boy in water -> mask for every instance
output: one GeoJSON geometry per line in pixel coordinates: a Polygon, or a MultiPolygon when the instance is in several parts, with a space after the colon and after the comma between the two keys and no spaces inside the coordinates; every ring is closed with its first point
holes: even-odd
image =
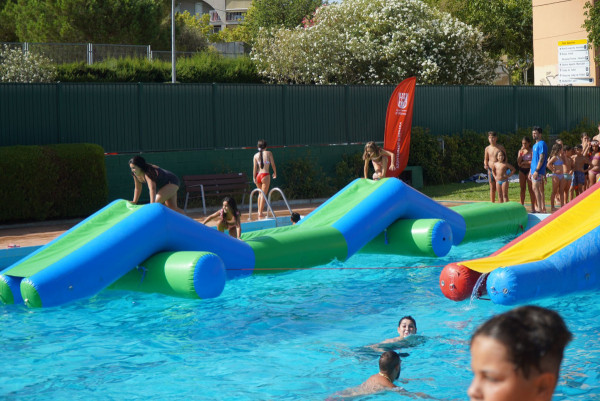
{"type": "Polygon", "coordinates": [[[493,131],[488,131],[488,137],[489,145],[485,148],[484,157],[484,167],[487,171],[490,188],[490,198],[491,202],[495,202],[496,192],[496,182],[493,173],[493,169],[494,165],[497,161],[497,155],[498,151],[502,151],[506,154],[505,148],[501,145],[497,145],[497,133],[493,131]]]}
{"type": "Polygon", "coordinates": [[[523,306],[491,318],[476,330],[471,340],[471,363],[474,377],[468,391],[469,400],[496,401],[513,401],[517,400],[538,401],[551,401],[559,376],[560,366],[565,348],[572,336],[559,314],[551,310],[536,306],[523,306]]]}

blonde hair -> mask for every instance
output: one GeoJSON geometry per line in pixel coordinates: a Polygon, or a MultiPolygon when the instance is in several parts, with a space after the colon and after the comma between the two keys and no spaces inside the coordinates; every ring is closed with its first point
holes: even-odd
{"type": "Polygon", "coordinates": [[[380,158],[381,156],[381,149],[375,142],[371,141],[365,145],[364,152],[362,158],[364,160],[374,159],[376,160],[380,158]],[[374,153],[374,156],[369,156],[367,152],[368,149],[372,149],[374,153]]]}

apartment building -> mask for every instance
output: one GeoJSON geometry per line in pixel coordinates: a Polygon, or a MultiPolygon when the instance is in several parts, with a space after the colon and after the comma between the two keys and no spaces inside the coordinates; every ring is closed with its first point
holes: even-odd
{"type": "Polygon", "coordinates": [[[210,14],[210,22],[215,31],[233,27],[239,24],[243,20],[252,0],[205,0],[201,1],[179,1],[178,11],[182,12],[186,10],[192,14],[210,14]]]}

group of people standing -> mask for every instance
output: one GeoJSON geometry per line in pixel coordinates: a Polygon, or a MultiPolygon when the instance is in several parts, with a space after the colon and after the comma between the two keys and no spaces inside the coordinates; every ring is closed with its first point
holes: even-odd
{"type": "Polygon", "coordinates": [[[497,143],[497,134],[491,130],[488,134],[489,144],[486,148],[484,154],[484,167],[487,171],[490,188],[490,201],[495,202],[496,191],[500,202],[508,202],[508,180],[510,176],[518,174],[520,187],[520,203],[524,204],[527,189],[530,196],[532,213],[546,213],[545,192],[545,184],[551,178],[552,190],[550,201],[551,211],[557,210],[557,204],[564,205],[600,179],[600,134],[591,140],[586,132],[581,135],[582,142],[574,147],[564,146],[560,139],[556,140],[549,154],[547,145],[542,138],[542,128],[535,126],[532,131],[532,139],[523,136],[521,149],[517,153],[517,169],[506,161],[506,152],[503,146],[497,143]]]}
{"type": "MultiPolygon", "coordinates": [[[[173,173],[156,165],[148,163],[142,156],[137,155],[129,160],[129,164],[135,185],[132,203],[136,204],[139,200],[144,182],[148,185],[150,203],[161,203],[173,210],[183,214],[185,212],[177,206],[177,194],[180,184],[178,177],[173,173]]],[[[258,198],[258,219],[263,218],[266,201],[265,196],[268,192],[271,180],[270,168],[274,169],[272,179],[277,179],[276,165],[272,153],[267,150],[267,142],[263,139],[258,141],[258,151],[253,157],[253,183],[263,191],[258,198]]],[[[222,232],[228,231],[231,236],[239,239],[241,234],[241,214],[233,197],[228,196],[223,199],[222,208],[218,211],[205,218],[203,224],[215,219],[219,219],[217,229],[222,232]]],[[[294,223],[298,221],[300,217],[292,216],[294,223]]]]}

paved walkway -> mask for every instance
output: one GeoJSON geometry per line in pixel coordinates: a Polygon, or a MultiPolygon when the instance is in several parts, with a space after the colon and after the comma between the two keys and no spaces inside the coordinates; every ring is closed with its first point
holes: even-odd
{"type": "MultiPolygon", "coordinates": [[[[5,249],[16,245],[20,247],[44,245],[51,241],[80,222],[83,219],[72,219],[70,220],[35,222],[22,224],[6,225],[0,226],[0,249],[5,249]]],[[[305,216],[324,202],[326,199],[318,199],[313,201],[290,201],[290,206],[293,211],[305,216]]],[[[283,202],[274,202],[273,209],[277,217],[286,216],[290,215],[289,211],[283,202]]],[[[188,216],[201,223],[206,217],[202,212],[201,208],[188,210],[188,216]]],[[[249,221],[247,212],[242,212],[242,223],[249,221]]],[[[218,207],[207,208],[207,214],[211,214],[220,208],[218,207]]],[[[254,205],[254,212],[251,221],[255,221],[257,217],[256,210],[256,205],[254,205]]],[[[218,222],[216,219],[206,224],[209,226],[215,226],[218,222]]]]}

